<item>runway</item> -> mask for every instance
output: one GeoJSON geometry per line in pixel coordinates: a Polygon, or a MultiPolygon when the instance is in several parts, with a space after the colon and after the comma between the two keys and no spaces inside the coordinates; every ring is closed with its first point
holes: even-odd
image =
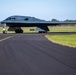
{"type": "Polygon", "coordinates": [[[45,38],[45,34],[4,34],[6,35],[0,34],[0,41],[1,39],[0,44],[0,75],[76,75],[76,48],[72,48],[55,44],[45,38]]]}

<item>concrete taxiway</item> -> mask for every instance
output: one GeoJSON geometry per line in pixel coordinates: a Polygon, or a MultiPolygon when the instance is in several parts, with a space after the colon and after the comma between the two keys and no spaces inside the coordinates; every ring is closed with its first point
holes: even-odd
{"type": "Polygon", "coordinates": [[[6,35],[1,34],[0,37],[0,75],[76,75],[76,48],[72,48],[55,44],[45,38],[45,34],[4,34],[6,35]]]}

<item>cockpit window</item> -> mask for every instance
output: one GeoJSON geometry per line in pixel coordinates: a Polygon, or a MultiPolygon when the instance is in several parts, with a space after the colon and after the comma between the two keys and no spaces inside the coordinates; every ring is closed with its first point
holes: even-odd
{"type": "Polygon", "coordinates": [[[9,20],[11,20],[11,18],[6,19],[9,20]]]}
{"type": "Polygon", "coordinates": [[[11,17],[6,20],[15,20],[17,18],[11,18],[11,17]]]}
{"type": "Polygon", "coordinates": [[[30,19],[26,18],[24,20],[28,21],[30,19]]]}
{"type": "Polygon", "coordinates": [[[12,20],[15,20],[17,18],[12,18],[12,20]]]}

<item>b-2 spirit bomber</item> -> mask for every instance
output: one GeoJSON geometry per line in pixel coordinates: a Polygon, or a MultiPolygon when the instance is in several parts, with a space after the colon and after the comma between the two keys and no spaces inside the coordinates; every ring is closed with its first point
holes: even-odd
{"type": "Polygon", "coordinates": [[[60,21],[56,22],[52,21],[47,21],[39,19],[34,17],[24,16],[11,16],[5,19],[6,20],[1,21],[1,24],[3,29],[3,33],[7,33],[6,28],[6,26],[9,26],[10,31],[12,29],[14,29],[15,33],[23,33],[23,29],[22,31],[21,27],[37,27],[36,30],[40,33],[47,33],[49,30],[48,26],[58,25],[69,24],[76,24],[76,22],[66,22],[60,21]]]}

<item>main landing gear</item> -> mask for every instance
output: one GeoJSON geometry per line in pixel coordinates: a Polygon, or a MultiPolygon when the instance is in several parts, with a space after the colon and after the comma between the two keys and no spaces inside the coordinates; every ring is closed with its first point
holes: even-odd
{"type": "Polygon", "coordinates": [[[47,33],[47,31],[39,31],[39,33],[47,33]]]}
{"type": "Polygon", "coordinates": [[[15,33],[23,33],[23,30],[19,27],[18,26],[15,30],[15,33]]]}

